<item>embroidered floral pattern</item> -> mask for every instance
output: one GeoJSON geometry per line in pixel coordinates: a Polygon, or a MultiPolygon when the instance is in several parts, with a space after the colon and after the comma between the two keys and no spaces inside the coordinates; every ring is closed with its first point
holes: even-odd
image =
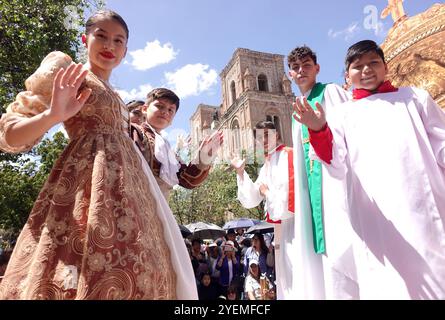
{"type": "MultiPolygon", "coordinates": [[[[111,89],[91,73],[87,77],[85,85],[93,90],[86,106],[75,116],[63,123],[71,141],[56,163],[36,201],[28,220],[19,237],[3,280],[0,284],[0,299],[176,299],[176,275],[171,262],[170,252],[164,236],[163,226],[157,214],[157,206],[149,185],[149,181],[143,172],[141,160],[135,153],[133,144],[125,128],[127,124],[122,115],[123,103],[111,89]],[[67,271],[66,266],[72,266],[70,282],[63,281],[67,271]]],[[[21,152],[33,146],[11,147],[4,141],[4,133],[7,128],[17,122],[20,117],[30,117],[46,109],[51,99],[52,84],[56,71],[70,63],[72,59],[59,52],[49,54],[40,67],[26,82],[27,91],[19,95],[0,120],[0,149],[10,152],[21,152]]]]}

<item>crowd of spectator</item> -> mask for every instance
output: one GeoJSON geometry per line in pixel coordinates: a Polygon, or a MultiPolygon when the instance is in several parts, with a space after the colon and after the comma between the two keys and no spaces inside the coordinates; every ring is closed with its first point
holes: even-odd
{"type": "Polygon", "coordinates": [[[225,237],[209,242],[204,239],[194,238],[185,241],[188,248],[195,276],[200,300],[215,300],[219,299],[236,300],[272,300],[276,298],[275,275],[275,266],[273,236],[256,233],[252,236],[244,234],[244,229],[229,229],[225,237]]]}

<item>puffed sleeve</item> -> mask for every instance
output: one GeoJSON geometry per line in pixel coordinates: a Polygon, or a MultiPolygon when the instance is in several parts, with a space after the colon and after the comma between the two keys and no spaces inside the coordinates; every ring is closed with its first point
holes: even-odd
{"type": "Polygon", "coordinates": [[[25,82],[26,91],[22,91],[16,96],[16,100],[9,105],[0,120],[0,149],[5,152],[14,153],[24,152],[29,150],[40,141],[42,137],[28,145],[19,146],[15,147],[8,145],[5,139],[5,132],[12,126],[24,118],[30,118],[48,109],[50,105],[52,95],[53,81],[60,68],[66,68],[72,63],[72,59],[67,55],[61,52],[55,51],[46,56],[37,70],[25,82]]]}

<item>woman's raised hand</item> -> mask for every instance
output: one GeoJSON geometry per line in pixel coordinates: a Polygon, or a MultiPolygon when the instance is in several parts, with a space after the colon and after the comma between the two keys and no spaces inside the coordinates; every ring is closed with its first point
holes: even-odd
{"type": "Polygon", "coordinates": [[[53,92],[50,109],[49,116],[54,119],[55,124],[56,123],[62,122],[72,117],[78,113],[84,105],[90,95],[92,90],[88,88],[83,89],[80,93],[78,91],[82,83],[88,74],[88,70],[83,69],[83,65],[81,63],[77,64],[73,63],[65,70],[61,68],[56,75],[53,84],[53,92]]]}

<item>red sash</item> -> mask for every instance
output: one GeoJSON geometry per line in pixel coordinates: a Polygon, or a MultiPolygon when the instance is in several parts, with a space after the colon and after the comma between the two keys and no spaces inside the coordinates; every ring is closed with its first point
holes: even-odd
{"type": "MultiPolygon", "coordinates": [[[[284,150],[287,152],[288,158],[288,174],[289,186],[288,207],[288,211],[295,213],[295,181],[293,161],[293,149],[288,147],[283,146],[285,145],[280,145],[280,146],[276,148],[275,152],[282,151],[280,150],[284,150]]],[[[265,220],[270,223],[281,223],[281,220],[274,220],[270,219],[269,213],[267,211],[266,214],[265,220]]]]}
{"type": "Polygon", "coordinates": [[[391,83],[391,82],[387,80],[380,84],[378,88],[372,91],[365,89],[354,89],[353,92],[353,98],[356,100],[362,99],[374,94],[381,93],[385,93],[398,91],[398,88],[394,87],[391,83]]]}

